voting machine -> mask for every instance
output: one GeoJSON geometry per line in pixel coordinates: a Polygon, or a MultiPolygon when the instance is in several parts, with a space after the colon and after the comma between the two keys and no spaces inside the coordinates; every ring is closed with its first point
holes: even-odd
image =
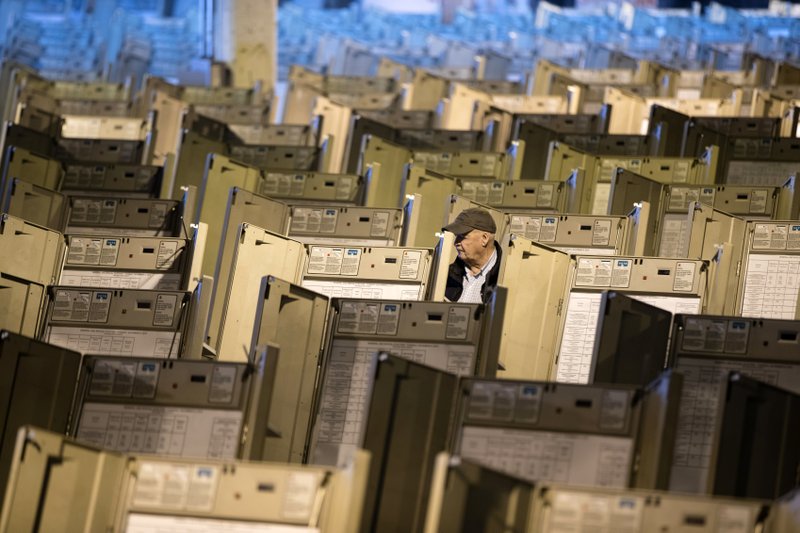
{"type": "Polygon", "coordinates": [[[185,203],[173,200],[141,198],[134,198],[122,196],[84,196],[75,194],[69,197],[69,209],[65,233],[72,234],[117,235],[128,235],[162,237],[187,237],[189,220],[184,220],[183,214],[185,203]]]}
{"type": "MultiPolygon", "coordinates": [[[[314,426],[308,460],[318,464],[339,464],[346,460],[354,450],[363,444],[365,425],[370,409],[370,400],[379,353],[383,352],[458,375],[493,375],[497,367],[495,343],[502,320],[503,305],[496,305],[339,299],[333,301],[317,402],[314,414],[314,426]]],[[[494,293],[494,299],[505,297],[504,291],[494,293]]]]}
{"type": "Polygon", "coordinates": [[[399,246],[404,228],[404,211],[399,208],[344,207],[333,205],[311,205],[295,204],[290,207],[290,221],[287,236],[306,244],[342,244],[368,246],[399,246]]]}
{"type": "Polygon", "coordinates": [[[677,436],[671,470],[670,489],[688,492],[711,493],[713,489],[723,407],[728,374],[734,371],[796,393],[800,392],[800,328],[795,321],[762,318],[754,319],[705,315],[697,316],[675,315],[670,349],[669,366],[683,376],[683,386],[676,432],[677,436]]]}
{"type": "Polygon", "coordinates": [[[263,350],[251,364],[194,360],[171,360],[147,357],[85,356],[81,370],[70,432],[77,440],[102,448],[125,453],[140,453],[164,456],[227,459],[261,459],[278,354],[278,348],[265,346],[263,350]]]}
{"type": "Polygon", "coordinates": [[[28,223],[23,220],[3,213],[0,217],[0,249],[7,251],[0,256],[0,328],[31,337],[36,337],[43,320],[47,286],[55,283],[64,257],[64,246],[63,237],[61,233],[28,223]]]}
{"type": "Polygon", "coordinates": [[[705,261],[659,258],[585,256],[579,255],[571,258],[568,290],[565,295],[563,318],[559,327],[561,333],[556,357],[550,371],[550,378],[563,383],[588,383],[592,375],[595,338],[603,290],[621,291],[640,300],[673,313],[698,314],[703,310],[708,265],[705,261]]]}
{"type": "Polygon", "coordinates": [[[100,289],[58,286],[53,286],[48,289],[49,298],[42,338],[46,342],[88,354],[175,358],[180,356],[183,343],[187,342],[183,335],[193,320],[191,305],[193,293],[186,291],[128,289],[100,289]]]}

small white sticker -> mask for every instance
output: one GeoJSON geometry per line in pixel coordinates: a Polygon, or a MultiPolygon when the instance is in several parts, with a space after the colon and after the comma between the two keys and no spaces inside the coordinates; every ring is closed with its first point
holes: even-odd
{"type": "Polygon", "coordinates": [[[673,284],[673,291],[690,292],[692,291],[695,273],[696,264],[691,262],[677,262],[675,272],[673,284]]]}
{"type": "Polygon", "coordinates": [[[405,250],[402,255],[399,278],[402,279],[416,279],[419,274],[422,252],[413,250],[405,250]]]}
{"type": "Polygon", "coordinates": [[[177,295],[171,294],[159,294],[156,299],[156,303],[154,311],[153,324],[155,326],[160,326],[169,327],[173,325],[176,315],[177,302],[178,298],[177,295]]]}
{"type": "Polygon", "coordinates": [[[178,249],[179,245],[178,241],[161,241],[159,245],[155,268],[161,270],[168,270],[173,266],[178,256],[178,249]]]}

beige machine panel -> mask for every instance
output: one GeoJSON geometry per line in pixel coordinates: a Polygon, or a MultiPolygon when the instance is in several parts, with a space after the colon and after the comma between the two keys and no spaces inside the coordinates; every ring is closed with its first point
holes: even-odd
{"type": "Polygon", "coordinates": [[[7,182],[0,205],[3,212],[35,224],[58,231],[64,231],[64,227],[67,210],[67,200],[64,195],[51,189],[46,189],[20,179],[13,178],[7,182]]]}
{"type": "Polygon", "coordinates": [[[214,287],[212,299],[216,298],[216,293],[225,291],[228,286],[233,265],[233,260],[241,225],[246,223],[275,234],[281,235],[285,234],[289,219],[289,206],[281,202],[270,199],[237,187],[231,187],[227,194],[227,205],[224,222],[221,230],[220,239],[216,245],[216,263],[213,271],[214,277],[214,287]]]}
{"type": "Polygon", "coordinates": [[[628,215],[634,208],[638,208],[637,227],[641,233],[637,235],[635,241],[631,242],[631,249],[636,255],[649,256],[656,256],[657,242],[662,222],[658,215],[664,198],[666,185],[650,179],[625,169],[617,168],[612,178],[608,213],[614,215],[628,215]]]}
{"type": "Polygon", "coordinates": [[[679,414],[676,424],[676,440],[670,479],[670,489],[685,492],[711,492],[714,482],[714,469],[728,372],[736,371],[748,376],[796,393],[800,393],[800,325],[797,321],[760,318],[753,319],[704,315],[698,316],[675,316],[670,348],[670,366],[682,375],[684,381],[679,414]]]}
{"type": "Polygon", "coordinates": [[[150,131],[150,125],[149,120],[132,117],[108,117],[94,116],[62,115],[61,137],[72,139],[96,139],[141,141],[146,139],[150,131]]]}
{"type": "MultiPolygon", "coordinates": [[[[135,164],[111,163],[72,163],[66,163],[61,191],[73,194],[77,191],[84,195],[95,194],[108,195],[123,194],[127,197],[158,197],[163,182],[165,169],[161,167],[135,164]]],[[[178,193],[178,200],[180,195],[180,189],[178,193]]]]}
{"type": "Polygon", "coordinates": [[[547,533],[566,530],[580,531],[588,527],[617,532],[672,531],[690,530],[699,533],[716,533],[726,531],[752,532],[760,530],[767,506],[759,501],[717,497],[702,497],[672,493],[640,490],[624,490],[608,488],[583,488],[547,484],[536,489],[533,508],[532,530],[547,533]],[[585,509],[592,509],[591,518],[585,509]]]}
{"type": "Polygon", "coordinates": [[[123,475],[128,459],[119,453],[101,451],[97,448],[76,442],[62,435],[37,428],[26,426],[19,430],[9,482],[0,522],[0,531],[7,533],[22,531],[51,531],[55,533],[66,533],[78,531],[111,531],[115,529],[116,511],[118,507],[123,475]]]}
{"type": "Polygon", "coordinates": [[[307,146],[315,144],[317,133],[316,128],[309,125],[277,124],[229,124],[230,130],[246,144],[253,145],[307,146]]]}
{"type": "Polygon", "coordinates": [[[480,177],[496,179],[507,179],[509,161],[505,153],[475,152],[451,152],[413,151],[412,162],[433,171],[452,176],[465,177],[480,177]]]}
{"type": "Polygon", "coordinates": [[[626,487],[638,458],[637,442],[642,408],[646,395],[640,396],[633,387],[618,385],[552,385],[544,382],[482,379],[461,379],[459,405],[454,426],[452,450],[465,458],[526,480],[568,483],[572,485],[626,487]]]}
{"type": "Polygon", "coordinates": [[[363,503],[369,459],[365,452],[359,452],[353,463],[344,469],[274,463],[206,462],[138,457],[129,463],[123,483],[131,489],[126,495],[118,529],[131,533],[205,531],[238,531],[245,533],[268,531],[296,531],[300,533],[356,533],[363,503]],[[170,480],[187,480],[178,486],[172,487],[170,480]]]}
{"type": "Polygon", "coordinates": [[[710,184],[714,182],[719,151],[714,146],[699,159],[656,157],[647,156],[639,157],[627,157],[595,156],[575,149],[563,143],[553,142],[549,155],[546,179],[560,181],[576,167],[584,168],[586,179],[580,213],[607,214],[609,209],[611,182],[617,168],[623,168],[662,183],[710,184]]]}
{"type": "Polygon", "coordinates": [[[771,511],[766,530],[767,533],[779,533],[785,531],[795,531],[800,529],[800,490],[796,489],[776,501],[771,511]]]}
{"type": "Polygon", "coordinates": [[[736,307],[740,316],[791,319],[800,319],[800,224],[796,221],[776,221],[772,222],[748,221],[744,256],[736,307]]]}
{"type": "Polygon", "coordinates": [[[8,276],[0,272],[0,328],[31,337],[35,337],[40,329],[46,295],[46,286],[8,276]]]}
{"type": "Polygon", "coordinates": [[[149,357],[178,357],[181,352],[183,332],[190,320],[191,293],[180,291],[120,289],[108,290],[54,286],[51,291],[43,337],[46,342],[88,354],[96,354],[149,357]]]}
{"type": "Polygon", "coordinates": [[[336,174],[313,172],[270,171],[264,172],[264,180],[259,191],[264,196],[292,203],[321,203],[325,205],[337,204],[342,205],[353,205],[358,202],[361,191],[361,181],[358,175],[352,174],[336,174]]]}
{"type": "Polygon", "coordinates": [[[265,170],[278,170],[282,169],[298,171],[313,171],[318,170],[320,166],[319,159],[323,159],[325,154],[324,149],[313,146],[286,146],[264,145],[231,145],[229,154],[235,159],[265,170]]]}
{"type": "MultiPolygon", "coordinates": [[[[223,154],[227,153],[227,146],[224,142],[207,138],[193,131],[183,130],[177,153],[174,173],[169,182],[162,187],[161,197],[167,197],[175,199],[179,199],[181,187],[188,186],[194,186],[199,190],[203,183],[208,156],[212,153],[223,154]]],[[[195,220],[195,214],[186,213],[187,220],[195,220]]]]}
{"type": "Polygon", "coordinates": [[[496,353],[484,344],[498,324],[494,306],[455,303],[384,301],[343,299],[333,301],[329,330],[318,401],[314,417],[314,427],[308,461],[317,464],[344,464],[358,447],[362,446],[378,354],[384,352],[463,376],[479,373],[493,375],[496,368],[496,353]]]}
{"type": "Polygon", "coordinates": [[[507,223],[505,227],[506,234],[514,233],[533,241],[539,242],[571,254],[619,255],[626,253],[628,236],[633,227],[629,217],[585,215],[533,215],[510,213],[506,215],[507,223]]]}
{"type": "Polygon", "coordinates": [[[436,234],[440,232],[444,222],[450,196],[455,194],[457,187],[455,179],[451,177],[425,168],[418,164],[408,165],[405,171],[405,180],[401,193],[403,197],[417,194],[422,197],[424,208],[421,212],[418,222],[415,243],[419,246],[434,247],[437,240],[436,234]]]}
{"type": "Polygon", "coordinates": [[[0,250],[6,251],[0,255],[0,272],[5,276],[9,276],[43,285],[53,284],[60,270],[64,252],[63,236],[58,232],[34,225],[11,215],[3,214],[0,217],[0,250]]]}
{"type": "Polygon", "coordinates": [[[401,190],[403,186],[405,167],[411,161],[412,155],[410,150],[375,136],[369,135],[363,137],[359,168],[359,172],[366,177],[366,185],[364,205],[368,207],[400,207],[402,203],[401,190]]]}
{"type": "Polygon", "coordinates": [[[424,300],[427,293],[434,250],[423,248],[337,246],[333,245],[327,246],[310,245],[307,252],[308,256],[302,278],[302,286],[331,297],[342,297],[405,300],[424,300]]]}
{"type": "Polygon", "coordinates": [[[250,357],[256,310],[259,302],[256,290],[264,276],[270,275],[295,283],[300,281],[306,261],[305,249],[301,243],[273,233],[247,223],[242,223],[237,237],[227,286],[218,286],[214,296],[207,336],[207,343],[212,347],[216,347],[217,359],[227,361],[247,361],[250,357]]]}
{"type": "Polygon", "coordinates": [[[262,277],[252,343],[256,347],[271,343],[280,347],[280,356],[277,365],[269,415],[265,421],[268,429],[261,459],[269,461],[297,463],[305,462],[310,433],[311,415],[317,381],[317,368],[320,364],[328,313],[328,298],[299,286],[270,276],[262,277]]]}
{"type": "Polygon", "coordinates": [[[707,262],[696,260],[631,257],[580,256],[571,258],[570,276],[571,284],[565,301],[563,317],[559,324],[560,339],[554,364],[550,371],[550,378],[561,383],[588,383],[592,374],[594,349],[603,290],[623,291],[626,295],[673,313],[696,314],[702,312],[706,286],[707,262]]]}
{"type": "Polygon", "coordinates": [[[71,195],[69,199],[70,208],[67,223],[66,233],[75,234],[104,234],[178,237],[188,235],[188,221],[183,220],[183,203],[172,200],[148,199],[143,198],[84,196],[71,195]]]}
{"type": "Polygon", "coordinates": [[[325,243],[359,245],[394,246],[400,245],[400,237],[403,230],[403,210],[396,208],[377,208],[306,205],[293,205],[290,210],[290,221],[288,235],[292,238],[307,244],[321,244],[325,243]]]}
{"type": "Polygon", "coordinates": [[[49,189],[58,190],[61,184],[64,172],[61,162],[53,158],[46,157],[19,147],[11,146],[8,150],[4,172],[4,180],[19,178],[35,185],[49,189]]]}
{"type": "Polygon", "coordinates": [[[260,459],[262,455],[278,352],[274,347],[266,349],[253,364],[124,357],[87,356],[84,360],[78,383],[77,396],[70,434],[82,442],[122,453],[141,453],[165,456],[228,459],[260,459]]]}
{"type": "Polygon", "coordinates": [[[762,218],[767,219],[774,218],[778,205],[778,201],[782,188],[773,187],[738,186],[734,185],[700,186],[687,186],[671,185],[666,188],[665,212],[685,212],[693,202],[699,202],[734,215],[752,219],[762,218]]]}
{"type": "Polygon", "coordinates": [[[212,274],[217,263],[219,252],[218,244],[224,236],[223,231],[230,188],[235,187],[249,191],[258,191],[263,182],[262,176],[259,170],[250,166],[241,164],[223,155],[213,153],[208,155],[202,185],[199,194],[199,207],[195,221],[208,224],[208,242],[215,244],[206,248],[203,259],[202,272],[212,274]]]}
{"type": "Polygon", "coordinates": [[[191,267],[192,241],[186,239],[151,237],[130,237],[79,235],[68,235],[67,240],[67,254],[58,284],[68,286],[114,288],[180,290],[188,287],[188,275],[191,267]]]}
{"type": "Polygon", "coordinates": [[[465,178],[457,180],[458,187],[457,194],[471,200],[507,211],[523,212],[527,211],[538,212],[568,212],[566,208],[567,192],[568,186],[566,182],[558,182],[523,180],[510,181],[492,180],[470,180],[465,178]]]}

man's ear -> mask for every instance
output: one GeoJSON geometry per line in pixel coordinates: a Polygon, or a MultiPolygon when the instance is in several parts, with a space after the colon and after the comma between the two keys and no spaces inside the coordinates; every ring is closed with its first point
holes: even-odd
{"type": "Polygon", "coordinates": [[[482,238],[481,240],[482,246],[486,247],[488,245],[489,241],[489,233],[485,232],[482,232],[482,238]]]}

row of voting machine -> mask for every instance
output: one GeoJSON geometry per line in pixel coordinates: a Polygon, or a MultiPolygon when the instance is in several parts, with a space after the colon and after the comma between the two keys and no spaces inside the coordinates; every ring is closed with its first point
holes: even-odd
{"type": "Polygon", "coordinates": [[[668,531],[782,533],[797,528],[800,404],[800,199],[796,192],[795,103],[769,117],[736,115],[767,103],[722,78],[704,82],[703,98],[676,97],[677,71],[643,60],[612,71],[570,68],[542,60],[526,95],[520,82],[465,80],[415,68],[402,83],[386,67],[377,78],[291,69],[284,124],[271,123],[273,102],[255,89],[183,87],[156,77],[144,78],[139,96],[114,84],[54,85],[26,68],[5,64],[0,189],[0,474],[0,532],[37,531],[437,532],[442,531],[668,531]],[[445,294],[460,237],[443,229],[469,207],[486,210],[496,227],[497,284],[483,292],[481,303],[448,301],[445,294]]]}

